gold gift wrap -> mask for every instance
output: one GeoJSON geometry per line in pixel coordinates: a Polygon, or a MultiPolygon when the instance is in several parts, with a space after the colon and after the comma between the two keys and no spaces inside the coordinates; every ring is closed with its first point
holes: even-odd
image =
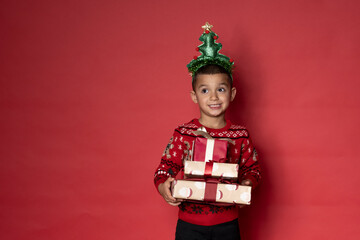
{"type": "MultiPolygon", "coordinates": [[[[210,195],[215,195],[211,201],[205,201],[206,202],[224,203],[237,204],[243,204],[250,205],[251,199],[251,187],[237,184],[215,183],[216,185],[214,192],[210,195]]],[[[203,181],[183,180],[175,180],[172,185],[172,195],[174,198],[188,200],[204,201],[205,195],[207,184],[210,184],[203,181]]]]}
{"type": "MultiPolygon", "coordinates": [[[[238,177],[238,171],[239,165],[237,164],[225,163],[221,163],[213,162],[211,177],[215,178],[219,178],[221,177],[225,179],[231,179],[236,180],[238,177]]],[[[206,162],[196,161],[185,161],[184,164],[184,172],[185,176],[190,177],[204,177],[205,174],[206,162]]]]}

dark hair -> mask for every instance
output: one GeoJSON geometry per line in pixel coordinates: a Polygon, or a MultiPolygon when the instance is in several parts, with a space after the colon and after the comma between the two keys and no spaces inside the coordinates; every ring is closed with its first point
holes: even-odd
{"type": "Polygon", "coordinates": [[[218,65],[213,64],[209,64],[202,67],[196,71],[194,75],[193,74],[192,85],[193,90],[195,90],[196,80],[197,80],[197,76],[201,74],[215,74],[222,73],[227,75],[231,88],[232,86],[232,79],[230,74],[222,67],[218,65]]]}

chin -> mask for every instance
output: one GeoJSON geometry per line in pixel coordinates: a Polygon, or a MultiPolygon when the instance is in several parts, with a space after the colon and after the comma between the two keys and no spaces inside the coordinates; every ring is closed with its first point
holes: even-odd
{"type": "Polygon", "coordinates": [[[208,116],[213,117],[220,117],[226,115],[223,113],[219,113],[217,114],[207,114],[208,116]]]}

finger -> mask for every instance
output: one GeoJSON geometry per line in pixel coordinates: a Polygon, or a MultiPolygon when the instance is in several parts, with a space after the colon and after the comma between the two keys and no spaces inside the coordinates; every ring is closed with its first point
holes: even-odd
{"type": "Polygon", "coordinates": [[[164,193],[164,197],[174,202],[175,201],[177,200],[173,197],[169,188],[166,188],[164,193]]]}
{"type": "Polygon", "coordinates": [[[168,202],[169,205],[173,206],[177,206],[181,204],[181,202],[168,202]]]}
{"type": "Polygon", "coordinates": [[[250,180],[244,180],[240,183],[243,185],[251,186],[252,185],[250,180]]]}
{"type": "Polygon", "coordinates": [[[172,200],[170,201],[174,201],[173,202],[177,200],[173,197],[172,196],[170,189],[171,188],[166,188],[165,191],[166,197],[170,199],[172,200]]]}
{"type": "Polygon", "coordinates": [[[171,194],[169,190],[168,191],[167,189],[165,198],[170,201],[173,202],[177,201],[176,200],[171,194]]]}

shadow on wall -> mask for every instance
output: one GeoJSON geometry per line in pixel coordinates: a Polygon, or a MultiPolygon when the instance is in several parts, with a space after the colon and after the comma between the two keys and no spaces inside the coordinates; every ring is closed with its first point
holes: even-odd
{"type": "MultiPolygon", "coordinates": [[[[264,145],[270,137],[266,137],[262,124],[267,119],[262,119],[260,104],[264,103],[262,97],[264,77],[262,75],[262,67],[260,58],[256,56],[256,54],[250,40],[245,39],[242,29],[238,29],[235,33],[241,33],[242,36],[235,36],[230,44],[234,51],[231,55],[235,57],[236,60],[233,78],[234,78],[234,85],[237,89],[237,94],[231,106],[228,117],[234,122],[239,124],[244,125],[248,128],[255,146],[259,155],[260,164],[262,169],[262,182],[253,193],[252,205],[239,209],[239,220],[241,235],[243,239],[250,240],[259,240],[263,236],[260,229],[268,229],[271,221],[269,205],[270,206],[273,199],[271,195],[272,178],[268,168],[269,162],[265,161],[268,157],[269,144],[264,145]],[[256,138],[256,136],[261,136],[261,140],[256,138]]],[[[276,148],[276,142],[271,138],[271,148],[276,148]]]]}

